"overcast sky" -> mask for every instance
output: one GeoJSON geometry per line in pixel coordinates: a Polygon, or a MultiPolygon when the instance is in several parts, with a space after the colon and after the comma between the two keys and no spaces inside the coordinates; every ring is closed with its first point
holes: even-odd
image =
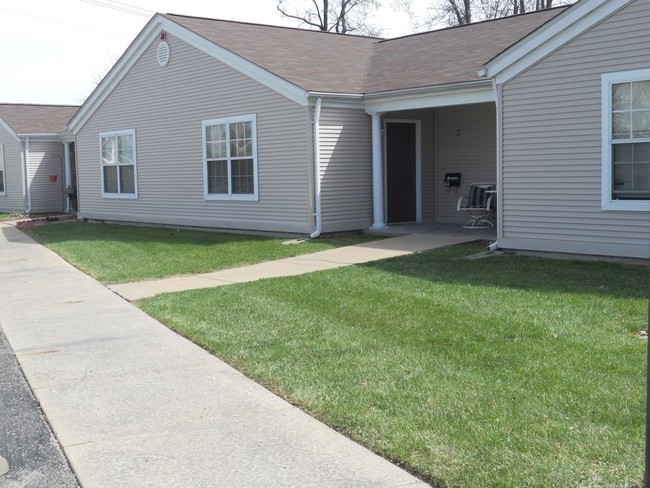
{"type": "MultiPolygon", "coordinates": [[[[0,103],[81,104],[90,93],[98,81],[119,58],[155,12],[180,14],[277,25],[297,26],[297,21],[283,18],[276,8],[276,0],[28,0],[2,0],[0,9],[0,103]]],[[[412,21],[406,13],[393,11],[384,0],[385,5],[371,22],[384,28],[384,36],[393,37],[412,33],[412,21]]],[[[415,9],[425,9],[426,0],[415,0],[415,9]]]]}

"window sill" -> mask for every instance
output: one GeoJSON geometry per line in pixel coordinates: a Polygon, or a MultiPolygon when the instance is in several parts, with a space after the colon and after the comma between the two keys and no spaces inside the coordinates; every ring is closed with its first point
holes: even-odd
{"type": "Polygon", "coordinates": [[[650,200],[613,200],[602,203],[602,209],[605,211],[627,211],[650,212],[650,200]]]}
{"type": "Polygon", "coordinates": [[[258,201],[258,195],[227,195],[207,194],[209,195],[204,195],[204,199],[208,201],[258,201]]]}
{"type": "Polygon", "coordinates": [[[138,199],[138,195],[136,194],[120,194],[106,193],[102,193],[102,198],[107,199],[125,199],[134,200],[138,199]]]}

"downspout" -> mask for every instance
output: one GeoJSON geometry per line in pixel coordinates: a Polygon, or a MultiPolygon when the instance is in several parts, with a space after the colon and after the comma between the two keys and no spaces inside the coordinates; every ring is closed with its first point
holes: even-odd
{"type": "Polygon", "coordinates": [[[322,98],[319,97],[316,101],[313,125],[313,130],[314,162],[314,178],[315,192],[314,196],[315,200],[315,231],[308,236],[313,239],[320,236],[322,228],[322,215],[321,192],[321,180],[320,169],[321,165],[320,150],[320,118],[322,102],[322,98]]]}
{"type": "Polygon", "coordinates": [[[72,190],[71,163],[70,146],[71,142],[64,142],[64,152],[65,170],[64,174],[65,186],[64,192],[65,198],[65,212],[71,212],[72,208],[71,207],[70,191],[72,190]]]}
{"type": "Polygon", "coordinates": [[[26,200],[26,204],[25,213],[30,214],[32,209],[31,200],[31,187],[29,167],[29,139],[28,135],[25,139],[24,154],[24,162],[25,180],[26,200]]]}

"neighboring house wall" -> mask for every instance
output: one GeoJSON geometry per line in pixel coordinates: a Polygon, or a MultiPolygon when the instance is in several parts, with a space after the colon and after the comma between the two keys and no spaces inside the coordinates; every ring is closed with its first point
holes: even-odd
{"type": "Polygon", "coordinates": [[[325,108],[321,110],[320,129],[321,184],[322,204],[322,232],[332,232],[365,229],[372,225],[372,182],[371,119],[363,110],[325,108]]]}
{"type": "Polygon", "coordinates": [[[650,258],[650,213],[636,211],[604,211],[601,207],[602,156],[601,145],[601,73],[650,68],[650,0],[637,0],[546,58],[503,86],[503,182],[501,190],[503,213],[501,248],[650,258]]]}
{"type": "Polygon", "coordinates": [[[29,145],[29,169],[31,204],[31,213],[45,213],[60,212],[64,210],[64,154],[63,143],[56,141],[36,141],[30,138],[29,145]],[[50,181],[50,176],[56,177],[56,181],[50,181]]]}
{"type": "Polygon", "coordinates": [[[496,182],[496,109],[494,103],[484,103],[437,108],[437,179],[435,183],[438,196],[437,221],[443,223],[461,223],[467,221],[467,216],[456,211],[458,198],[468,194],[471,182],[496,182]],[[444,186],[443,178],[445,173],[462,173],[462,185],[457,192],[444,186]]]}
{"type": "Polygon", "coordinates": [[[78,133],[76,149],[80,216],[98,219],[223,228],[304,233],[313,231],[312,159],[313,155],[311,112],[173,36],[167,35],[172,57],[166,67],[160,67],[156,59],[157,41],[152,44],[78,133]],[[204,200],[202,120],[255,114],[257,127],[258,201],[204,200]],[[120,199],[102,198],[99,133],[109,131],[135,129],[138,199],[120,199]]]}
{"type": "Polygon", "coordinates": [[[23,198],[22,153],[22,144],[0,125],[0,143],[3,147],[4,159],[4,174],[5,190],[4,194],[0,194],[0,212],[6,213],[15,212],[22,212],[25,210],[23,198]]]}

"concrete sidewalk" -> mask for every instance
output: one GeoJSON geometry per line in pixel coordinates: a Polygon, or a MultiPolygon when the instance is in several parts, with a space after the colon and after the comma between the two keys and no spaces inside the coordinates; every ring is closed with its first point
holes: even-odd
{"type": "Polygon", "coordinates": [[[0,223],[0,324],[77,477],[83,488],[152,487],[406,487],[427,485],[300,411],[170,330],[32,240],[12,226],[0,223]]]}
{"type": "Polygon", "coordinates": [[[162,293],[221,286],[236,283],[241,283],[266,278],[290,276],[321,270],[331,269],[404,255],[474,240],[483,237],[486,232],[476,233],[459,230],[456,227],[429,233],[405,235],[288,258],[237,268],[208,273],[129,283],[109,285],[109,288],[127,300],[132,301],[162,293]]]}

